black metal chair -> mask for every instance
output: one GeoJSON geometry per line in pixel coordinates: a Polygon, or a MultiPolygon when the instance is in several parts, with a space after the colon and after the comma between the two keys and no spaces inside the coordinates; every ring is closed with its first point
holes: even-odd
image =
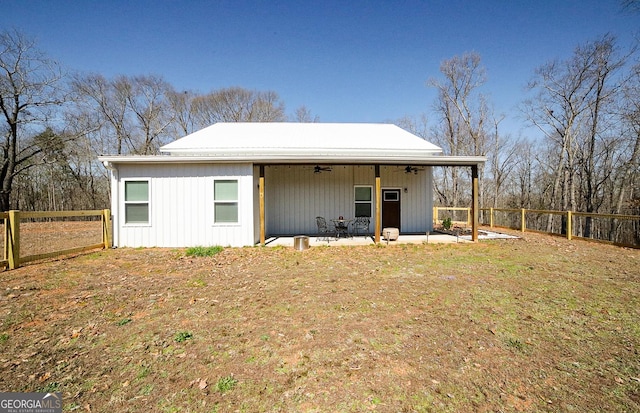
{"type": "Polygon", "coordinates": [[[370,218],[368,217],[357,217],[353,223],[353,232],[354,236],[362,235],[366,236],[369,235],[370,218]]]}
{"type": "Polygon", "coordinates": [[[327,223],[324,217],[319,216],[315,218],[318,230],[318,235],[316,239],[319,240],[328,242],[332,239],[336,240],[336,233],[335,228],[330,227],[327,223]]]}

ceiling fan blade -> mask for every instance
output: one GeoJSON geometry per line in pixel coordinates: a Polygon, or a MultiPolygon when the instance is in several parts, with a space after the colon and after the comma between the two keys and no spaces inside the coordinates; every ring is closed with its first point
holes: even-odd
{"type": "Polygon", "coordinates": [[[319,173],[325,171],[332,171],[332,168],[330,167],[322,167],[318,165],[317,164],[314,168],[314,173],[319,173]]]}

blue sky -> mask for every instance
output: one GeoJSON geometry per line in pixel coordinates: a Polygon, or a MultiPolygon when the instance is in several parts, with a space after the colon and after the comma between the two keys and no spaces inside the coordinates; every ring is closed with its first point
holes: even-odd
{"type": "Polygon", "coordinates": [[[16,28],[36,38],[41,49],[71,70],[108,76],[154,74],[161,75],[177,89],[204,92],[231,86],[279,92],[290,114],[303,104],[324,122],[383,122],[426,113],[432,126],[436,117],[430,113],[436,93],[425,85],[429,77],[438,77],[440,61],[469,51],[481,54],[489,79],[483,89],[493,103],[497,112],[506,114],[503,131],[517,136],[522,129],[516,106],[523,98],[524,88],[535,68],[553,59],[569,57],[576,46],[609,33],[616,35],[622,48],[628,47],[640,31],[640,15],[622,11],[619,0],[509,0],[357,1],[134,1],[0,0],[0,29],[16,28]]]}

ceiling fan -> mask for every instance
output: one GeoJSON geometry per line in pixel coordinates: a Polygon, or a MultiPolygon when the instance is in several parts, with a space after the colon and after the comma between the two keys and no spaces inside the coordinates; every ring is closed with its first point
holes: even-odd
{"type": "Polygon", "coordinates": [[[330,167],[322,167],[318,165],[317,164],[314,168],[314,173],[319,173],[325,171],[332,171],[332,168],[330,167]]]}
{"type": "Polygon", "coordinates": [[[404,172],[408,174],[411,173],[417,174],[418,172],[424,170],[424,168],[411,167],[410,165],[405,168],[404,167],[404,172]]]}

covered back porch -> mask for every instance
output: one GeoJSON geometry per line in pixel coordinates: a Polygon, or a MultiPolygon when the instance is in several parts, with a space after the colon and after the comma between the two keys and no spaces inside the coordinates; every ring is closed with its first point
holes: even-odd
{"type": "Polygon", "coordinates": [[[478,241],[478,165],[485,160],[481,157],[460,157],[432,156],[427,160],[423,157],[406,158],[407,163],[331,163],[324,159],[316,159],[317,163],[264,163],[255,165],[257,178],[257,237],[259,245],[267,245],[268,240],[299,235],[316,236],[315,216],[323,216],[327,221],[342,216],[351,220],[368,207],[359,204],[356,194],[360,188],[370,188],[371,193],[369,210],[371,243],[381,243],[383,229],[390,221],[382,215],[385,211],[383,191],[394,190],[398,195],[398,201],[402,201],[402,210],[398,212],[398,227],[401,236],[425,236],[425,241],[432,228],[433,185],[431,168],[437,166],[470,167],[472,178],[472,230],[471,241],[478,241]]]}

